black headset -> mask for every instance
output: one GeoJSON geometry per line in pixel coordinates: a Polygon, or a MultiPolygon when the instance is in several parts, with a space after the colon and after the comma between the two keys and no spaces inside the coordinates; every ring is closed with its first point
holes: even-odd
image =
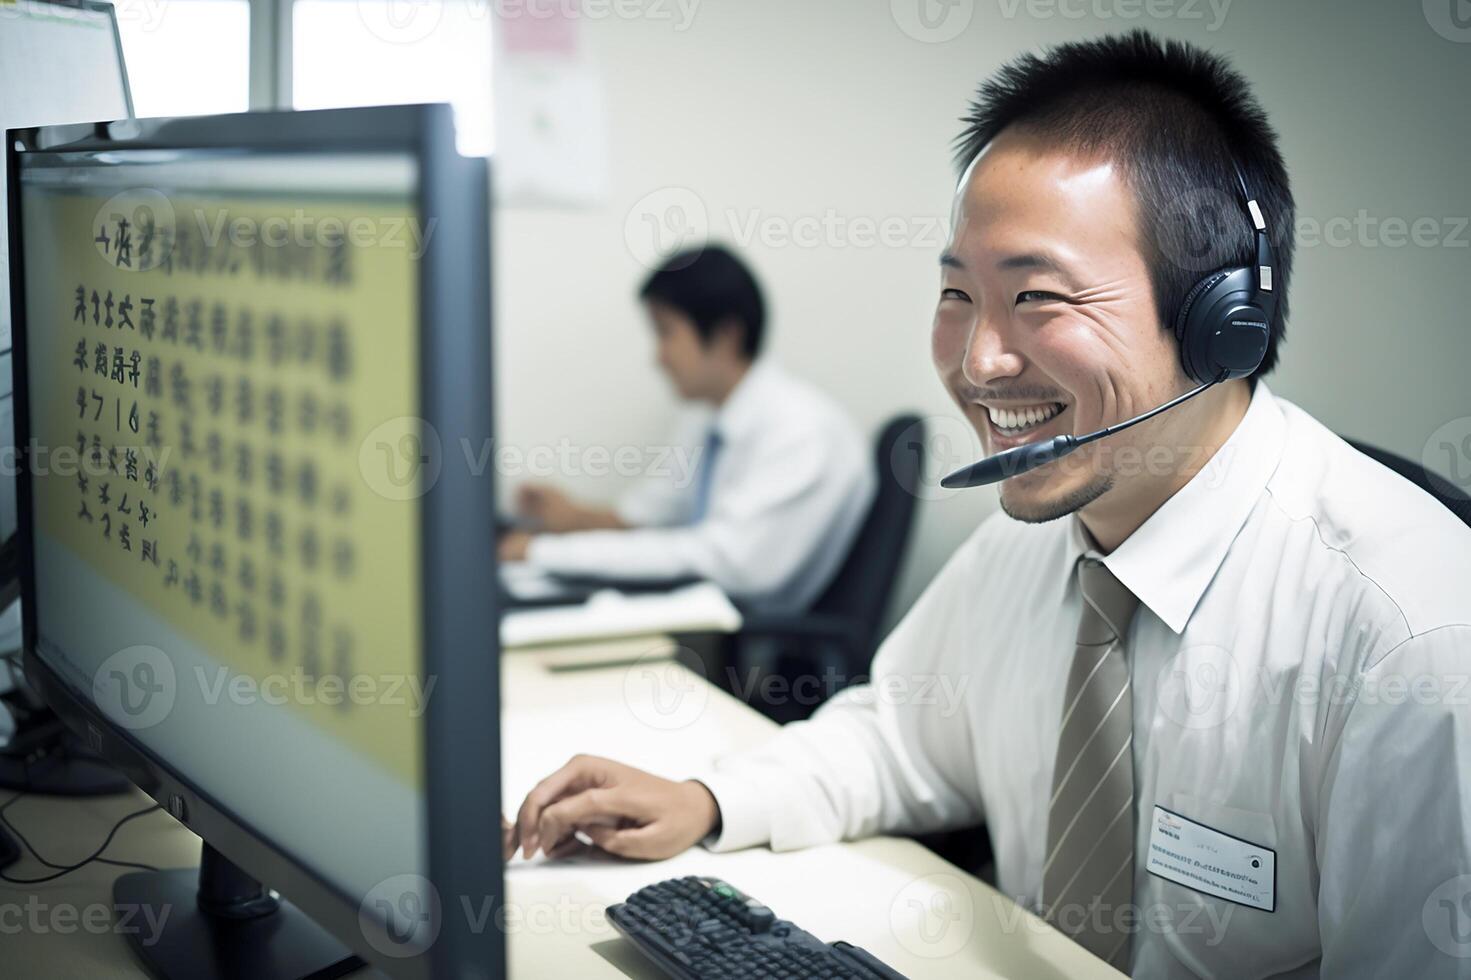
{"type": "Polygon", "coordinates": [[[1266,353],[1277,302],[1277,282],[1275,258],[1260,205],[1251,192],[1241,168],[1233,162],[1245,209],[1255,232],[1255,267],[1231,267],[1214,271],[1197,282],[1186,295],[1175,318],[1174,327],[1186,375],[1200,383],[1216,382],[1245,377],[1257,370],[1266,353]]]}

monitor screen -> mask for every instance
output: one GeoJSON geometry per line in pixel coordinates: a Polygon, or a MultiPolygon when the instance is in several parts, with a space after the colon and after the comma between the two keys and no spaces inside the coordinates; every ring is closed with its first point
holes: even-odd
{"type": "Polygon", "coordinates": [[[216,804],[344,894],[361,897],[390,877],[424,867],[422,716],[434,685],[424,680],[422,649],[419,260],[423,250],[415,156],[391,154],[125,150],[19,157],[26,340],[23,350],[33,508],[35,655],[78,693],[216,804]]]}

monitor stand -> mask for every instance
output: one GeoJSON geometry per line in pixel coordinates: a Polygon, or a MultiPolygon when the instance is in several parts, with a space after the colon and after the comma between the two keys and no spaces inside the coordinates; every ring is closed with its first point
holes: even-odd
{"type": "Polygon", "coordinates": [[[323,980],[342,976],[366,964],[290,902],[276,896],[206,843],[202,850],[200,868],[127,873],[116,880],[112,891],[116,909],[129,911],[128,942],[154,975],[170,980],[323,980]],[[162,923],[156,933],[150,923],[162,923]]]}

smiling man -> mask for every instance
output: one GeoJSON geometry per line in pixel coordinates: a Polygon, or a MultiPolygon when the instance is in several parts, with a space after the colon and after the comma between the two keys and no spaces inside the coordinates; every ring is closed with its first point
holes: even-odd
{"type": "Polygon", "coordinates": [[[1140,977],[1464,976],[1462,904],[1471,892],[1471,722],[1465,681],[1471,658],[1471,532],[1434,499],[1356,451],[1259,379],[1276,364],[1286,316],[1295,209],[1276,138],[1243,78],[1218,56],[1137,33],[1021,57],[983,84],[961,140],[962,168],[931,337],[935,368],[991,453],[1120,424],[1205,385],[1177,407],[1002,483],[1001,506],[959,549],[876,655],[873,684],[843,692],[812,718],[681,783],[584,756],[539,783],[520,809],[515,834],[526,853],[564,848],[578,831],[607,851],[640,858],[666,857],[700,841],[720,850],[766,844],[780,850],[873,834],[985,825],[995,846],[999,886],[1100,957],[1140,977]],[[895,695],[936,677],[967,682],[958,705],[895,695]],[[1232,335],[1261,339],[1245,368],[1229,361],[1232,335]],[[1250,302],[1222,298],[1221,282],[1250,282],[1250,302]]]}

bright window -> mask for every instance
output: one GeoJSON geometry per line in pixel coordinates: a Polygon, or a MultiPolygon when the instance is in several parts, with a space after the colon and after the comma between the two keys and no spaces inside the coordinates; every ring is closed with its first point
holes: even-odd
{"type": "Polygon", "coordinates": [[[115,6],[136,115],[140,117],[192,115],[246,111],[249,106],[249,8],[247,0],[121,0],[115,6]]]}
{"type": "Polygon", "coordinates": [[[455,107],[460,152],[470,155],[489,155],[493,143],[491,85],[491,4],[472,0],[295,0],[293,23],[293,96],[296,109],[447,101],[455,107]]]}

